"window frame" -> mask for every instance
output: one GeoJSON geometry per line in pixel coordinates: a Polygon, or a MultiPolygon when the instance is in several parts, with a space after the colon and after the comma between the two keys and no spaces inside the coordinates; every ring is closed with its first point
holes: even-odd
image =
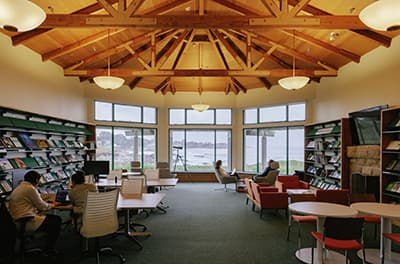
{"type": "Polygon", "coordinates": [[[256,107],[252,107],[244,108],[242,111],[242,125],[245,126],[255,125],[262,124],[262,125],[267,124],[277,124],[291,122],[305,122],[307,119],[307,102],[305,101],[301,101],[297,102],[292,102],[284,104],[269,105],[256,107]],[[286,113],[285,120],[277,121],[273,121],[261,122],[260,119],[260,109],[265,108],[274,107],[278,107],[280,106],[285,106],[286,113]],[[289,120],[289,107],[292,105],[298,105],[300,104],[304,104],[305,109],[304,120],[289,120]],[[256,109],[257,115],[256,119],[256,123],[246,123],[245,116],[246,109],[247,110],[254,110],[252,109],[256,109]]]}
{"type": "Polygon", "coordinates": [[[232,108],[210,108],[205,111],[213,111],[213,115],[214,119],[213,123],[189,123],[188,120],[188,111],[195,111],[191,108],[168,108],[168,126],[195,126],[193,127],[200,126],[232,126],[233,124],[233,113],[232,108]],[[217,110],[230,110],[230,124],[217,124],[217,110]],[[180,124],[171,124],[171,110],[183,110],[184,112],[184,122],[180,124]]]}

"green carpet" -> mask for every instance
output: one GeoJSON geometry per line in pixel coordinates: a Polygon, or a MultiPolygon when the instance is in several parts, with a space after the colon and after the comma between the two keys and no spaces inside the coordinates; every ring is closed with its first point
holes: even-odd
{"type": "MultiPolygon", "coordinates": [[[[296,227],[292,228],[291,241],[286,241],[287,223],[287,218],[284,212],[265,211],[261,220],[257,212],[252,212],[250,204],[245,206],[245,193],[217,191],[213,190],[222,186],[215,183],[179,183],[176,187],[162,191],[166,193],[164,204],[169,206],[165,215],[156,210],[147,217],[143,214],[136,216],[136,222],[146,224],[152,236],[139,238],[144,247],[141,251],[137,245],[124,236],[116,236],[103,239],[101,245],[111,245],[115,251],[123,254],[126,258],[128,263],[138,264],[143,263],[183,263],[188,264],[213,263],[239,263],[254,264],[259,263],[286,264],[299,263],[294,254],[296,247],[296,227]]],[[[95,258],[82,258],[80,254],[80,244],[79,235],[64,230],[56,247],[63,253],[64,263],[95,263],[95,258]]],[[[313,226],[304,227],[303,245],[308,247],[312,244],[309,233],[313,226]]],[[[105,256],[101,258],[101,263],[119,263],[117,258],[105,256]]],[[[373,230],[368,230],[368,239],[372,239],[373,230]]],[[[361,263],[357,258],[353,257],[355,263],[361,263]]],[[[377,246],[377,242],[373,242],[377,246]]]]}

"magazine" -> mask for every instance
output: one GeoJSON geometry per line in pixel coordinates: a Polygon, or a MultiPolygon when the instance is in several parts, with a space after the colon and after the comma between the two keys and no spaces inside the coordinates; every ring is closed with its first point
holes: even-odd
{"type": "Polygon", "coordinates": [[[14,169],[12,165],[11,164],[8,159],[2,158],[4,159],[0,159],[0,166],[3,171],[14,169]]]}

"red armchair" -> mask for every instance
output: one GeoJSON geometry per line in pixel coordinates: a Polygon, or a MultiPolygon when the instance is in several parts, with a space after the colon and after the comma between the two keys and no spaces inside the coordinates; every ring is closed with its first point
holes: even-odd
{"type": "Polygon", "coordinates": [[[316,191],[316,201],[319,202],[327,202],[340,204],[348,206],[350,205],[350,193],[348,189],[334,190],[322,190],[320,189],[316,191]]]}
{"type": "Polygon", "coordinates": [[[279,192],[286,192],[288,188],[289,189],[309,189],[309,183],[299,180],[299,177],[297,176],[277,176],[277,178],[275,182],[275,187],[278,188],[279,192]]]}
{"type": "Polygon", "coordinates": [[[285,192],[278,192],[278,189],[273,187],[263,187],[258,184],[253,182],[251,185],[252,187],[254,198],[254,205],[260,208],[260,218],[262,217],[262,213],[264,209],[276,209],[274,210],[284,209],[287,215],[288,201],[288,194],[285,192]]]}

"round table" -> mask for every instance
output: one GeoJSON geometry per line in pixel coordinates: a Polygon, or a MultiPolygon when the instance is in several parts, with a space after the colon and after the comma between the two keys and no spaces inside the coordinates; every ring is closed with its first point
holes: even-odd
{"type": "MultiPolygon", "coordinates": [[[[289,210],[296,213],[307,215],[313,215],[317,216],[317,231],[322,233],[323,229],[324,219],[327,217],[351,217],[357,214],[356,210],[347,206],[332,203],[320,202],[297,202],[289,205],[289,210]]],[[[331,251],[327,251],[325,263],[329,264],[334,263],[345,263],[345,256],[337,252],[331,251]]],[[[311,263],[311,252],[312,248],[303,248],[296,251],[296,257],[301,261],[305,263],[311,263]]],[[[317,248],[314,252],[314,263],[322,263],[322,245],[319,243],[317,243],[317,248]]]]}
{"type": "Polygon", "coordinates": [[[352,204],[351,207],[364,214],[376,215],[381,217],[380,242],[380,249],[366,249],[366,260],[370,263],[381,263],[383,244],[385,249],[385,264],[391,264],[400,263],[400,254],[391,252],[391,240],[383,238],[383,233],[392,233],[392,219],[400,219],[400,205],[383,203],[371,202],[361,202],[352,204]]]}

